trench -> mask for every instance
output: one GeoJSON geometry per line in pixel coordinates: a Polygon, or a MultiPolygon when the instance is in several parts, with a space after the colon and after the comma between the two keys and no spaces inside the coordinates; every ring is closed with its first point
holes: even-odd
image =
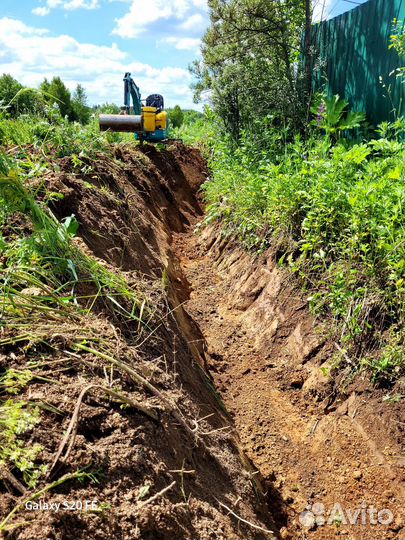
{"type": "MultiPolygon", "coordinates": [[[[161,437],[167,434],[150,432],[150,443],[162,460],[177,460],[181,453],[201,472],[201,478],[187,479],[186,484],[203,503],[192,515],[192,525],[185,538],[195,538],[202,522],[198,517],[204,508],[216,520],[225,515],[233,527],[225,520],[209,538],[269,538],[273,536],[245,526],[216,503],[217,490],[210,490],[217,474],[222,496],[230,492],[236,497],[233,508],[253,522],[258,517],[282,539],[330,540],[344,538],[361,540],[401,538],[405,532],[403,514],[405,506],[403,444],[401,406],[383,402],[384,390],[372,389],[366,379],[351,380],[343,390],[338,391],[326,368],[337,350],[323,323],[310,316],[306,297],[288,270],[278,267],[276,252],[270,248],[259,257],[245,250],[220,225],[198,226],[204,219],[204,206],[198,190],[209,174],[199,153],[182,145],[162,151],[147,144],[139,150],[118,147],[114,153],[120,168],[109,161],[98,161],[98,178],[108,181],[109,193],[84,189],[90,181],[98,185],[102,181],[70,174],[70,164],[66,163],[67,172],[50,181],[51,190],[65,193],[54,209],[60,218],[74,212],[82,225],[82,238],[93,253],[113,266],[129,271],[136,269],[167,283],[166,295],[179,330],[191,353],[167,342],[164,346],[167,355],[178,362],[182,400],[189,406],[197,407],[205,414],[218,416],[214,427],[229,427],[240,453],[238,465],[229,441],[216,438],[211,447],[221,467],[213,470],[205,451],[185,446],[184,437],[171,426],[171,435],[176,442],[175,451],[169,455],[162,453],[161,437]],[[351,523],[346,516],[330,515],[337,503],[346,513],[367,510],[371,506],[379,510],[388,509],[394,517],[387,523],[371,523],[369,518],[351,523]],[[252,483],[257,497],[246,487],[245,472],[252,483]]],[[[147,523],[152,534],[157,535],[155,520],[147,523]]],[[[175,536],[174,527],[166,538],[175,536]]]]}
{"type": "Polygon", "coordinates": [[[280,538],[329,540],[343,538],[360,540],[401,538],[405,505],[403,439],[396,429],[393,411],[381,406],[382,392],[373,392],[366,381],[357,379],[339,393],[324,368],[337,351],[324,326],[310,315],[305,295],[289,272],[277,265],[277,254],[271,249],[259,257],[244,250],[219,224],[201,228],[204,215],[197,215],[179,232],[174,233],[171,240],[172,255],[177,271],[173,277],[181,286],[182,307],[198,330],[193,342],[198,342],[204,364],[229,414],[239,444],[251,467],[257,472],[280,538]]]}

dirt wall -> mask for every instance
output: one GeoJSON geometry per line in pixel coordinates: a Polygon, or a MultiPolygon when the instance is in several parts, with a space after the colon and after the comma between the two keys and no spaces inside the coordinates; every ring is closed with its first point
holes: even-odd
{"type": "MultiPolygon", "coordinates": [[[[108,310],[103,301],[92,302],[92,308],[75,323],[54,323],[41,319],[32,331],[38,340],[20,342],[1,351],[0,368],[22,369],[39,356],[43,361],[41,376],[52,378],[52,382],[34,380],[18,398],[48,405],[41,413],[41,423],[29,433],[30,441],[44,447],[39,458],[49,471],[35,489],[40,489],[57,479],[84,469],[92,473],[93,478],[83,483],[71,479],[43,496],[46,502],[61,505],[58,511],[33,511],[23,505],[4,534],[9,539],[67,539],[206,538],[219,539],[242,538],[273,538],[274,524],[255,476],[240,453],[230,420],[205,369],[204,337],[182,305],[189,293],[188,286],[171,248],[172,235],[182,231],[202,213],[194,191],[207,178],[205,164],[198,152],[178,144],[164,150],[148,145],[137,148],[129,145],[116,147],[111,157],[100,155],[94,163],[84,159],[79,168],[70,157],[59,161],[57,170],[33,186],[45,199],[48,193],[59,193],[51,209],[60,220],[74,213],[80,225],[75,243],[109,270],[125,278],[146,301],[145,314],[141,323],[129,323],[108,310]],[[150,409],[156,418],[149,417],[132,406],[122,407],[119,401],[110,398],[100,388],[109,388],[150,409]],[[92,501],[96,502],[95,511],[67,511],[63,502],[92,501]],[[73,429],[61,454],[60,449],[70,425],[73,429]],[[102,353],[105,357],[77,348],[83,345],[102,353]]],[[[0,486],[0,514],[4,517],[33,491],[21,495],[6,480],[0,486]]],[[[83,291],[83,309],[91,304],[83,291]]]]}
{"type": "Polygon", "coordinates": [[[260,256],[247,252],[218,225],[206,227],[197,239],[192,232],[193,242],[184,233],[177,236],[177,252],[192,291],[186,308],[198,324],[206,339],[209,369],[226,406],[233,416],[243,449],[260,472],[268,488],[269,504],[283,537],[319,539],[346,538],[359,539],[403,537],[405,499],[403,446],[404,436],[404,412],[402,404],[384,400],[388,390],[371,384],[368,373],[357,373],[351,368],[335,379],[332,367],[341,350],[331,337],[331,321],[316,321],[309,312],[307,298],[290,272],[277,264],[276,253],[271,249],[260,256]],[[388,523],[371,523],[368,514],[363,525],[359,515],[373,508],[392,513],[388,523]],[[336,503],[344,510],[343,519],[330,517],[336,503]],[[355,524],[350,523],[347,512],[357,515],[355,524]]]}

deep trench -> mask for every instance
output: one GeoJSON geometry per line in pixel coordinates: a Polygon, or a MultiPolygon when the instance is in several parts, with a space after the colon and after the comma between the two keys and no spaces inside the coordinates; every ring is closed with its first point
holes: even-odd
{"type": "Polygon", "coordinates": [[[277,267],[277,251],[270,249],[260,257],[246,251],[232,235],[225,234],[221,224],[196,229],[196,225],[203,221],[203,213],[186,222],[184,230],[173,234],[171,245],[176,270],[175,281],[181,285],[184,308],[198,332],[196,338],[203,346],[204,367],[211,376],[225,406],[235,430],[235,438],[247,460],[246,465],[256,471],[271,514],[281,538],[312,538],[321,540],[345,537],[364,540],[377,537],[394,539],[403,526],[400,500],[404,502],[403,469],[382,454],[384,445],[394,443],[395,437],[388,437],[386,417],[376,418],[380,397],[366,394],[370,401],[365,400],[357,383],[345,394],[337,395],[332,382],[320,368],[333,356],[333,347],[323,328],[309,313],[306,298],[299,285],[287,270],[277,267]],[[363,501],[375,504],[380,508],[393,508],[394,524],[352,524],[343,518],[343,528],[331,519],[322,524],[304,525],[300,517],[302,512],[319,503],[329,510],[337,502],[344,508],[357,509],[363,501]]]}
{"type": "MultiPolygon", "coordinates": [[[[271,248],[259,256],[246,250],[220,223],[195,228],[205,217],[199,186],[209,178],[209,171],[195,151],[179,145],[173,150],[158,151],[154,146],[146,145],[136,152],[127,148],[117,148],[115,157],[120,161],[122,171],[116,175],[109,162],[100,161],[97,166],[108,179],[109,187],[121,201],[118,207],[110,196],[97,201],[87,195],[82,183],[93,179],[67,175],[52,191],[64,190],[65,196],[55,211],[61,217],[74,212],[82,224],[86,243],[97,256],[124,270],[141,269],[146,274],[168,277],[167,296],[180,331],[200,368],[211,382],[212,399],[206,405],[223,414],[224,407],[245,468],[253,475],[260,505],[264,497],[267,507],[267,519],[281,538],[327,540],[344,537],[359,540],[374,538],[398,538],[403,525],[373,526],[329,523],[307,527],[300,522],[300,513],[318,503],[330,509],[336,501],[350,509],[356,509],[363,500],[383,508],[392,508],[397,519],[404,507],[403,466],[384,453],[387,447],[395,454],[403,441],[398,430],[399,407],[390,424],[394,409],[381,406],[381,394],[372,394],[367,386],[356,382],[340,395],[336,394],[333,382],[323,369],[336,350],[321,325],[309,314],[306,297],[290,273],[277,265],[277,251],[271,248]]],[[[190,388],[199,392],[199,381],[193,381],[190,388]]]]}

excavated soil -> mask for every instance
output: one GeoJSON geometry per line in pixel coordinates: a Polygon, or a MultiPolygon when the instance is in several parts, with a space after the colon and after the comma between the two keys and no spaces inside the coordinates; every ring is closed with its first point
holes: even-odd
{"type": "MultiPolygon", "coordinates": [[[[110,157],[101,154],[94,163],[84,158],[79,168],[69,157],[59,161],[45,179],[32,181],[32,187],[45,198],[50,193],[59,193],[52,204],[52,212],[61,219],[74,213],[80,224],[76,244],[111,271],[125,277],[145,300],[144,323],[130,323],[100,297],[93,305],[89,314],[55,322],[43,316],[36,317],[28,337],[0,350],[0,372],[8,368],[23,369],[35,361],[42,367],[32,368],[43,380],[34,379],[17,398],[41,406],[41,423],[26,435],[30,443],[39,443],[43,448],[38,460],[49,468],[54,461],[82,395],[83,399],[70,436],[51,473],[35,489],[21,495],[5,477],[0,484],[0,521],[17,506],[18,511],[5,530],[5,537],[10,540],[79,539],[186,539],[273,538],[275,527],[255,471],[240,450],[230,421],[204,368],[203,336],[182,305],[188,295],[187,284],[171,248],[172,235],[183,231],[202,211],[194,192],[207,176],[205,164],[198,152],[178,144],[164,151],[151,146],[117,146],[110,157]],[[57,509],[29,509],[23,503],[36,491],[65,476],[82,470],[93,474],[83,482],[69,480],[34,500],[61,506],[57,509]],[[133,401],[151,409],[156,418],[151,418],[132,406],[125,407],[101,391],[101,387],[119,391],[133,401]],[[108,356],[107,360],[76,347],[83,344],[108,356]],[[136,383],[128,368],[147,380],[151,387],[136,383]],[[108,361],[108,357],[125,364],[126,371],[108,361]]],[[[19,331],[5,328],[1,336],[11,338],[19,331]]],[[[92,290],[80,290],[84,305],[92,290]]]]}
{"type": "MultiPolygon", "coordinates": [[[[405,537],[404,431],[405,415],[402,403],[389,403],[382,401],[388,390],[373,388],[366,375],[338,387],[323,369],[336,351],[336,344],[327,340],[325,328],[309,314],[306,300],[289,273],[277,266],[275,254],[271,249],[259,258],[250,255],[224,234],[219,226],[210,226],[197,236],[191,226],[188,232],[176,235],[176,251],[191,288],[190,298],[185,307],[196,321],[205,337],[210,371],[227,409],[231,412],[243,449],[260,472],[268,489],[268,502],[283,538],[331,540],[341,538],[357,540],[398,539],[405,537]]],[[[401,381],[396,390],[401,393],[401,381]]]]}
{"type": "MultiPolygon", "coordinates": [[[[45,366],[41,374],[55,382],[34,381],[19,398],[49,406],[41,412],[41,424],[29,434],[30,441],[42,444],[41,462],[49,465],[54,459],[83,389],[90,384],[117,387],[133,400],[156,411],[156,421],[130,407],[125,408],[96,389],[85,394],[76,425],[77,435],[67,457],[60,461],[47,482],[87,467],[98,481],[68,481],[43,496],[49,502],[97,501],[95,511],[31,511],[21,508],[5,535],[7,539],[166,539],[333,539],[374,540],[405,538],[404,511],[405,506],[403,440],[405,422],[402,404],[382,401],[387,392],[358,377],[338,386],[325,369],[338,347],[308,311],[306,301],[290,274],[278,267],[272,249],[258,258],[246,252],[216,225],[194,232],[204,213],[197,189],[210,175],[198,151],[176,143],[164,151],[146,144],[141,147],[116,146],[111,157],[101,156],[80,169],[69,157],[60,161],[55,171],[46,176],[44,185],[32,183],[38,193],[60,193],[51,210],[61,219],[74,213],[80,224],[76,244],[110,270],[124,276],[149,305],[146,325],[129,324],[100,301],[94,303],[92,313],[75,322],[52,323],[42,320],[32,332],[42,333],[42,342],[21,342],[0,351],[0,369],[24,367],[30,361],[40,359],[45,366]],[[101,359],[74,347],[78,339],[98,348],[104,343],[108,353],[144,376],[161,394],[153,393],[101,359]]],[[[0,516],[4,516],[24,499],[6,480],[0,484],[0,516]]]]}

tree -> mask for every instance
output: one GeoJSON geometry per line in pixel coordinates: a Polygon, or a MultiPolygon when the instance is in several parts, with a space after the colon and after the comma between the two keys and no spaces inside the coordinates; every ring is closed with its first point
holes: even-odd
{"type": "Polygon", "coordinates": [[[44,102],[38,90],[25,87],[10,75],[8,74],[3,74],[0,78],[0,108],[9,115],[16,118],[19,114],[40,114],[43,112],[44,102]]]}
{"type": "Polygon", "coordinates": [[[50,103],[56,103],[62,116],[67,118],[72,121],[77,119],[73,108],[70,91],[63,82],[60,77],[54,77],[50,82],[45,78],[39,87],[44,94],[46,100],[50,103]]]}
{"type": "Polygon", "coordinates": [[[92,109],[98,113],[101,114],[119,114],[121,110],[119,106],[114,103],[110,103],[106,102],[106,103],[99,105],[93,106],[92,109]]]}
{"type": "Polygon", "coordinates": [[[87,104],[87,98],[85,90],[82,85],[78,84],[73,94],[72,101],[72,106],[74,114],[76,118],[79,122],[83,124],[87,124],[90,118],[91,111],[87,104]]]}
{"type": "Polygon", "coordinates": [[[169,119],[171,126],[179,128],[183,124],[184,118],[184,114],[179,105],[177,105],[172,109],[174,110],[169,111],[169,119]]]}
{"type": "Polygon", "coordinates": [[[3,74],[0,78],[0,106],[9,114],[13,116],[17,115],[18,107],[18,98],[16,98],[19,91],[23,89],[23,85],[21,84],[9,74],[3,74]]]}
{"type": "Polygon", "coordinates": [[[204,115],[202,112],[195,110],[191,109],[190,109],[183,110],[184,117],[183,120],[183,124],[190,125],[200,120],[204,119],[204,115]]]}
{"type": "Polygon", "coordinates": [[[202,41],[202,60],[195,62],[191,68],[197,81],[194,87],[196,100],[200,100],[203,94],[207,92],[214,108],[222,119],[227,129],[235,139],[239,138],[242,129],[256,129],[260,120],[270,115],[276,119],[299,121],[303,107],[303,101],[299,91],[296,74],[302,34],[306,19],[308,0],[208,0],[210,15],[210,25],[202,41]]]}

